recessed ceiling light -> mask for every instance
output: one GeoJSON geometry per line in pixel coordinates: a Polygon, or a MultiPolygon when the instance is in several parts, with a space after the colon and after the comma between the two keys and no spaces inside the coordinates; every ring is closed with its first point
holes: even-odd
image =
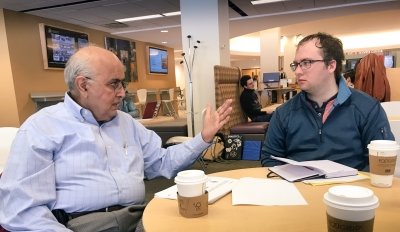
{"type": "Polygon", "coordinates": [[[162,44],[167,44],[167,42],[165,41],[163,41],[162,44]]]}
{"type": "Polygon", "coordinates": [[[128,18],[118,19],[114,21],[122,22],[135,21],[148,19],[159,18],[164,16],[160,14],[156,14],[154,15],[149,15],[136,17],[128,18]]]}
{"type": "Polygon", "coordinates": [[[255,0],[250,2],[254,5],[263,4],[278,2],[282,2],[287,0],[255,0]]]}
{"type": "Polygon", "coordinates": [[[172,16],[181,15],[181,12],[179,11],[174,12],[162,13],[162,15],[167,16],[172,16]]]}
{"type": "Polygon", "coordinates": [[[162,33],[167,33],[169,31],[167,30],[161,30],[162,33]]]}

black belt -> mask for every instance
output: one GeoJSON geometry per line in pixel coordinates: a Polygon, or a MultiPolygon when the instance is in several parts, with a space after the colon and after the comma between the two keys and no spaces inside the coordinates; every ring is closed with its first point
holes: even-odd
{"type": "Polygon", "coordinates": [[[126,206],[116,205],[114,206],[112,206],[96,210],[92,211],[88,211],[72,213],[66,213],[64,210],[60,209],[52,210],[53,215],[56,217],[57,221],[63,224],[64,225],[66,225],[69,220],[82,216],[93,213],[102,212],[110,212],[119,210],[125,207],[126,206]]]}
{"type": "Polygon", "coordinates": [[[93,213],[102,212],[110,212],[119,210],[125,207],[120,205],[114,205],[116,206],[112,206],[96,210],[92,211],[88,211],[72,213],[67,213],[70,218],[71,219],[72,219],[85,215],[93,213]]]}

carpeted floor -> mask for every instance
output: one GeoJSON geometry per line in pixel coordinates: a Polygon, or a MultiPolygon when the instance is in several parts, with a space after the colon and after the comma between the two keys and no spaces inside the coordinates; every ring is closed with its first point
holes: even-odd
{"type": "MultiPolygon", "coordinates": [[[[206,161],[205,164],[206,168],[205,169],[205,173],[207,174],[224,171],[236,169],[246,168],[259,167],[261,166],[260,161],[236,160],[223,160],[219,162],[210,162],[206,161]]],[[[146,192],[146,201],[150,201],[153,197],[156,192],[160,191],[169,187],[175,184],[172,178],[171,180],[164,178],[158,178],[151,180],[145,180],[146,192]]],[[[198,161],[191,166],[187,169],[203,169],[198,161]]]]}

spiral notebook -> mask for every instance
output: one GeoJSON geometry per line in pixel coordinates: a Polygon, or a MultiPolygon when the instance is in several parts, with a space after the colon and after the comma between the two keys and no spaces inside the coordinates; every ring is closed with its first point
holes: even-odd
{"type": "Polygon", "coordinates": [[[301,181],[306,179],[321,178],[331,178],[349,176],[353,176],[358,174],[358,170],[354,168],[345,165],[329,160],[321,160],[305,161],[299,162],[289,159],[278,157],[271,156],[271,158],[287,163],[287,164],[271,167],[269,169],[270,171],[283,178],[291,182],[297,181],[301,181]]]}

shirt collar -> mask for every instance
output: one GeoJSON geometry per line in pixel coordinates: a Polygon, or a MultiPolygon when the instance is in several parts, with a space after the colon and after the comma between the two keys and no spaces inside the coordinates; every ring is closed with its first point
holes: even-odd
{"type": "Polygon", "coordinates": [[[335,102],[334,105],[338,105],[342,104],[349,98],[351,94],[351,90],[350,89],[347,85],[345,80],[342,76],[339,81],[339,88],[337,97],[335,102]]]}
{"type": "MultiPolygon", "coordinates": [[[[334,106],[340,105],[344,103],[350,96],[351,95],[351,91],[349,87],[347,85],[345,80],[342,75],[339,81],[338,87],[338,91],[337,96],[334,102],[334,106]]],[[[305,91],[301,91],[301,95],[305,102],[306,100],[307,102],[307,94],[305,91]]]]}
{"type": "Polygon", "coordinates": [[[65,106],[70,113],[76,118],[80,121],[82,122],[86,121],[90,123],[95,125],[99,125],[95,118],[90,110],[86,109],[81,106],[70,96],[70,92],[66,92],[65,94],[64,101],[65,106]]]}

